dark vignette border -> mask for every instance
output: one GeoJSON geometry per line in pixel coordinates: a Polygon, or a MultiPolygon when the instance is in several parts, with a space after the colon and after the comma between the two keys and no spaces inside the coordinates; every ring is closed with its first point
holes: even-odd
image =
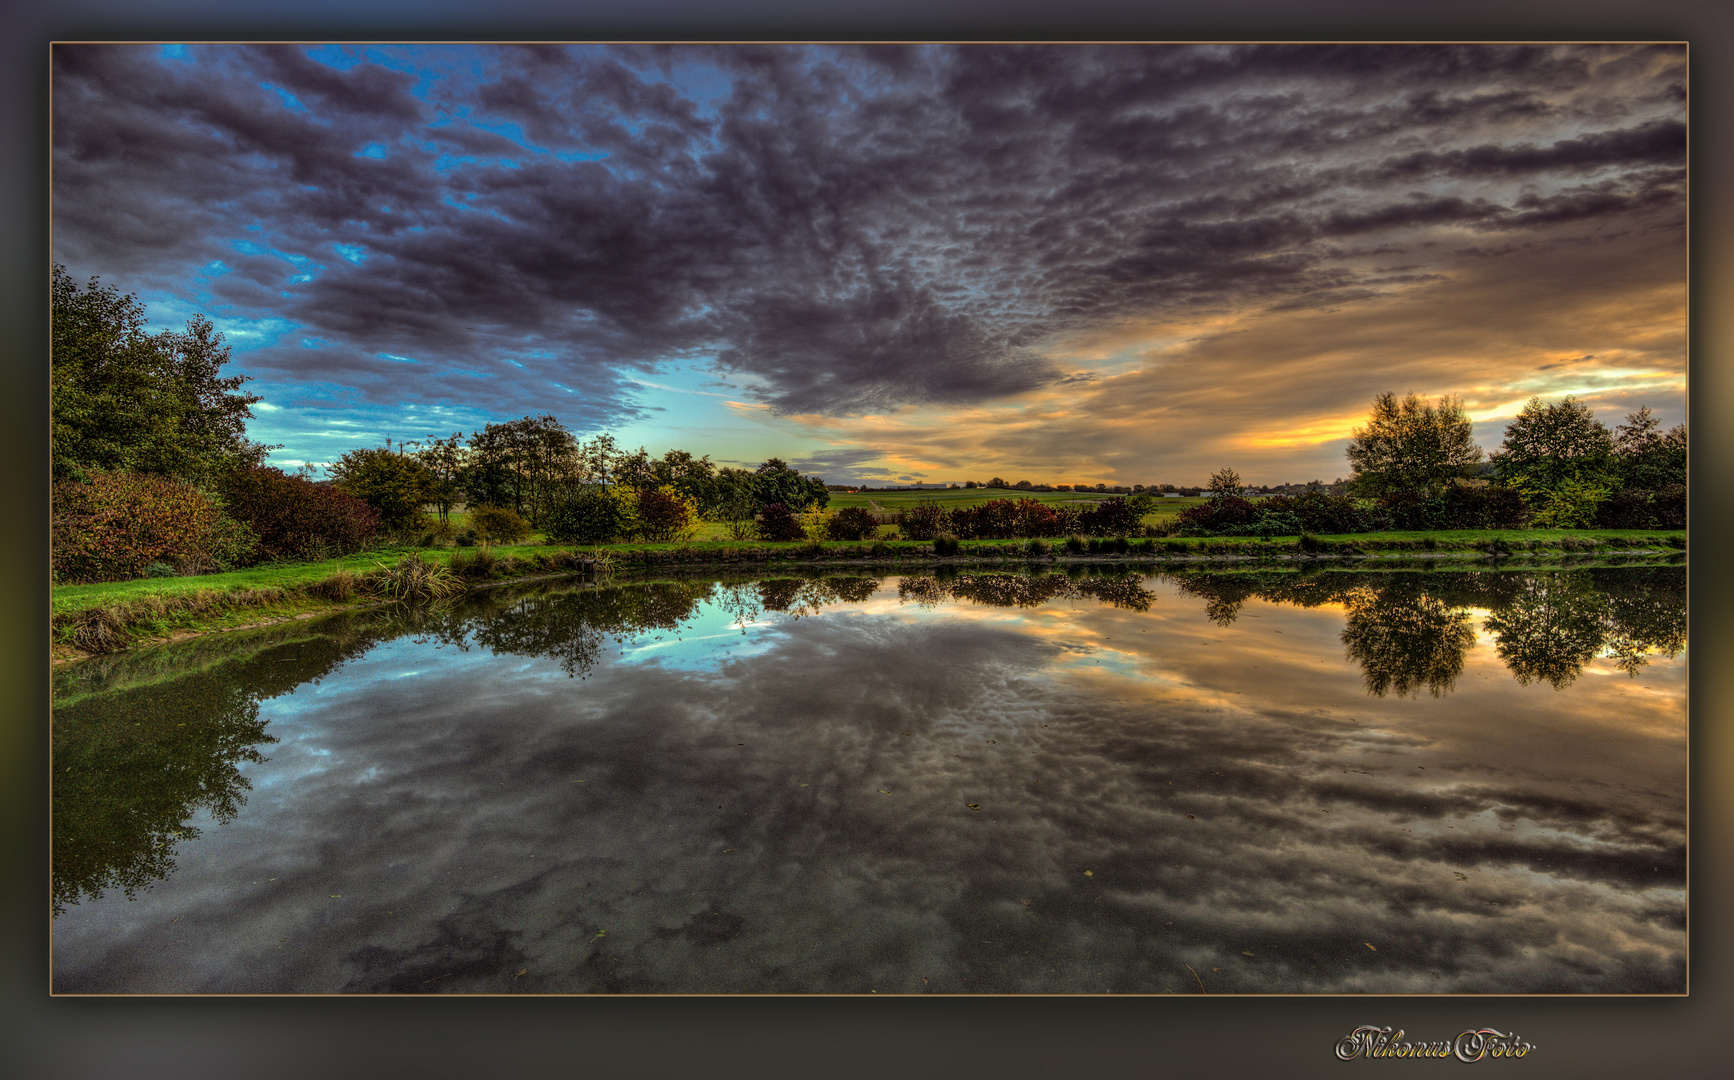
{"type": "MultiPolygon", "coordinates": [[[[636,1077],[1153,1075],[1312,1075],[1354,1068],[1331,1057],[1335,1040],[1362,1023],[1404,1027],[1414,1038],[1439,1039],[1482,1025],[1516,1030],[1538,1048],[1528,1059],[1482,1066],[1533,1075],[1706,1075],[1732,1041],[1724,1024],[1734,978],[1727,917],[1734,796],[1718,782],[1734,773],[1734,740],[1712,729],[1728,711],[1731,678],[1700,662],[1691,673],[1694,911],[1689,998],[903,999],[366,1000],[344,999],[52,999],[47,996],[46,869],[46,400],[48,43],[53,40],[202,39],[922,39],[1689,40],[1692,52],[1692,363],[1697,537],[1714,540],[1726,525],[1731,437],[1717,433],[1734,393],[1726,384],[1728,265],[1734,237],[1724,206],[1731,84],[1722,69],[1734,50],[1734,21],[1709,0],[1482,0],[1404,7],[1360,0],[1224,0],[1208,6],[1169,0],[855,0],[823,6],[785,0],[654,0],[629,6],[604,0],[343,4],[333,0],[282,0],[246,11],[220,0],[64,0],[52,14],[11,9],[4,17],[0,257],[0,395],[8,514],[0,518],[0,608],[5,611],[0,734],[7,887],[0,891],[0,1057],[26,1076],[254,1076],[522,1075],[636,1077]]],[[[1727,570],[1706,559],[1691,574],[1696,654],[1713,659],[1727,650],[1727,570]]],[[[1464,1066],[1388,1063],[1393,1071],[1464,1066]]]]}

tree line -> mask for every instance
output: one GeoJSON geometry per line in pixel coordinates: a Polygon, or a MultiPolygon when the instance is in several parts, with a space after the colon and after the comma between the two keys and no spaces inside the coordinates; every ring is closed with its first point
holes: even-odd
{"type": "Polygon", "coordinates": [[[1474,441],[1471,421],[1460,399],[1445,395],[1430,403],[1416,395],[1384,393],[1374,400],[1367,423],[1353,431],[1345,453],[1353,474],[1342,491],[1311,490],[1249,503],[1240,477],[1231,467],[1217,471],[1205,492],[1211,503],[1180,514],[1181,535],[1336,533],[1390,529],[1413,530],[1480,528],[1684,528],[1686,523],[1687,431],[1683,424],[1664,431],[1649,407],[1642,407],[1611,431],[1573,396],[1551,404],[1533,397],[1506,428],[1500,448],[1489,455],[1474,441]]]}
{"type": "Polygon", "coordinates": [[[308,469],[294,475],[264,463],[274,448],[248,439],[244,428],[259,397],[242,391],[248,377],[222,375],[231,351],[209,320],[196,314],[182,331],[148,332],[141,302],[93,278],[82,289],[58,263],[52,271],[52,548],[56,580],[68,582],[215,571],[277,559],[314,559],[360,550],[379,535],[448,526],[452,508],[466,503],[500,540],[541,527],[554,539],[599,542],[620,538],[681,539],[700,519],[727,521],[742,538],[756,534],[768,508],[785,518],[829,504],[827,485],[773,457],[753,469],[723,467],[679,449],[654,458],[642,448],[628,452],[606,433],[582,441],[549,414],[490,424],[473,433],[348,451],[317,481],[308,469]]]}

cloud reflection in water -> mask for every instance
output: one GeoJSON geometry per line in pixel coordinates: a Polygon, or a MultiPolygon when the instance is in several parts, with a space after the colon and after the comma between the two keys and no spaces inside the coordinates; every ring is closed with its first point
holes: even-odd
{"type": "MultiPolygon", "coordinates": [[[[1210,992],[1664,992],[1684,990],[1684,636],[1664,616],[1679,570],[1516,574],[1102,576],[802,579],[506,594],[352,631],[352,637],[257,707],[273,739],[263,763],[234,762],[254,790],[232,821],[179,844],[175,872],[138,898],[85,899],[56,919],[56,988],[62,991],[646,992],[1198,992],[1189,964],[1210,992]],[[1536,627],[1570,604],[1596,612],[1604,639],[1586,655],[1575,629],[1560,659],[1535,662],[1536,627]],[[634,649],[660,635],[678,649],[634,649]]],[[[66,708],[101,726],[118,694],[189,695],[206,681],[254,679],[277,656],[269,651],[172,682],[92,695],[66,708]]]]}

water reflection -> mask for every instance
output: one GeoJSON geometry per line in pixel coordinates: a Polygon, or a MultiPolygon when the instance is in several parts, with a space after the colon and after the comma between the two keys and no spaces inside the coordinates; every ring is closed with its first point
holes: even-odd
{"type": "Polygon", "coordinates": [[[1549,574],[955,574],[494,590],[448,606],[351,616],[223,657],[207,650],[177,677],[172,651],[67,676],[56,711],[55,986],[62,991],[701,992],[1198,992],[1193,971],[1211,992],[1658,992],[1684,989],[1684,632],[1677,571],[1549,574]],[[1576,630],[1552,653],[1536,645],[1570,608],[1596,611],[1599,644],[1576,630]]]}

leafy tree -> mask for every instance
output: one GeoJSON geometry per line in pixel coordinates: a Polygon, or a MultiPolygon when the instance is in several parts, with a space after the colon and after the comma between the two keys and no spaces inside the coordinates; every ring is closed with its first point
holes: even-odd
{"type": "Polygon", "coordinates": [[[462,442],[462,432],[457,432],[445,439],[431,439],[423,443],[414,444],[413,456],[427,469],[429,484],[429,501],[434,505],[441,520],[446,521],[453,506],[462,496],[460,483],[468,458],[468,452],[462,442]]]}
{"type": "Polygon", "coordinates": [[[237,393],[248,377],[218,375],[231,356],[222,336],[204,316],[193,316],[184,332],[146,333],[144,311],[136,296],[101,286],[94,277],[82,291],[62,266],[55,264],[52,275],[51,383],[53,475],[56,480],[78,479],[93,470],[155,473],[207,484],[230,467],[259,464],[272,448],[247,440],[244,427],[259,396],[237,393]]]}
{"type": "Polygon", "coordinates": [[[1611,432],[1595,418],[1588,407],[1570,396],[1554,405],[1544,405],[1539,398],[1532,398],[1508,427],[1500,450],[1492,456],[1498,478],[1504,483],[1536,493],[1554,492],[1571,480],[1581,487],[1616,488],[1615,443],[1611,432]]]}
{"type": "MultiPolygon", "coordinates": [[[[463,486],[472,503],[508,506],[538,525],[540,513],[585,466],[575,439],[553,414],[545,414],[488,426],[472,435],[470,443],[470,465],[463,486]]],[[[606,468],[613,463],[605,459],[601,464],[606,468]]]]}
{"type": "Polygon", "coordinates": [[[1366,427],[1354,429],[1346,454],[1353,470],[1353,483],[1360,494],[1377,497],[1403,491],[1418,491],[1430,495],[1437,494],[1483,459],[1482,449],[1473,442],[1472,426],[1459,398],[1447,396],[1439,398],[1436,405],[1429,405],[1413,393],[1400,400],[1390,392],[1376,398],[1366,427]]]}
{"type": "Polygon", "coordinates": [[[377,511],[380,523],[388,529],[409,529],[421,522],[421,506],[433,499],[435,493],[433,473],[415,457],[385,448],[365,448],[348,452],[329,468],[334,485],[344,492],[367,503],[377,511]]]}
{"type": "Polygon", "coordinates": [[[1678,425],[1665,433],[1660,430],[1660,424],[1647,406],[1627,416],[1626,421],[1615,430],[1614,471],[1626,489],[1656,491],[1686,483],[1687,459],[1687,433],[1684,425],[1678,425]]]}
{"type": "Polygon", "coordinates": [[[1245,490],[1241,477],[1233,468],[1224,467],[1212,475],[1207,490],[1208,497],[1215,499],[1241,496],[1245,490]]]}
{"type": "Polygon", "coordinates": [[[779,458],[770,458],[755,470],[755,493],[760,507],[778,503],[794,509],[816,503],[821,509],[829,504],[830,493],[823,481],[816,477],[803,477],[779,458]]]}

